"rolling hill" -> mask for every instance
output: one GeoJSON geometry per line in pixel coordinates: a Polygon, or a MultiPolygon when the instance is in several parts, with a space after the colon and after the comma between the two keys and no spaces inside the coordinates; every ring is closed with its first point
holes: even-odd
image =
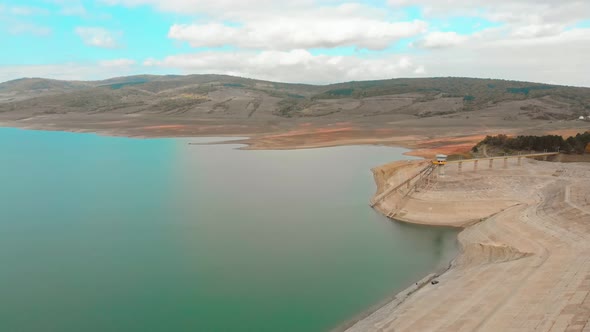
{"type": "Polygon", "coordinates": [[[589,123],[576,120],[590,114],[590,88],[574,87],[502,80],[446,77],[436,78],[408,78],[340,83],[328,85],[289,84],[221,75],[140,75],[96,81],[65,81],[36,78],[26,78],[0,83],[0,121],[2,125],[46,129],[97,131],[125,135],[160,136],[228,135],[274,133],[297,130],[302,126],[311,126],[319,128],[341,124],[361,130],[396,129],[399,135],[452,136],[501,131],[515,132],[563,130],[575,127],[587,128],[589,123]]]}

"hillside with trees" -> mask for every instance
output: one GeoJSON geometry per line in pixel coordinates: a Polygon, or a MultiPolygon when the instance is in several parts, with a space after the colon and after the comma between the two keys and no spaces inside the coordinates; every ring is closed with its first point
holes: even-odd
{"type": "Polygon", "coordinates": [[[582,154],[587,152],[587,148],[590,143],[590,130],[584,133],[571,136],[566,139],[558,135],[532,136],[521,136],[511,137],[502,134],[495,136],[487,136],[471,150],[477,153],[483,145],[502,150],[505,152],[524,151],[558,151],[566,153],[573,153],[582,154]]]}
{"type": "Polygon", "coordinates": [[[213,105],[231,98],[236,99],[249,95],[253,101],[268,98],[272,100],[272,114],[286,118],[323,116],[333,114],[348,116],[369,116],[392,112],[423,117],[469,112],[489,108],[505,103],[512,103],[518,110],[506,118],[521,117],[544,120],[567,120],[590,114],[590,89],[586,88],[504,80],[448,77],[428,78],[400,78],[384,80],[349,82],[326,85],[292,84],[265,81],[222,75],[168,75],[164,76],[150,75],[140,75],[96,81],[64,81],[36,78],[26,78],[0,83],[0,111],[10,108],[30,108],[31,104],[40,105],[67,106],[69,112],[83,112],[119,110],[129,108],[131,112],[142,111],[151,112],[154,105],[166,98],[173,114],[177,103],[179,109],[199,108],[207,100],[213,105]],[[380,109],[364,107],[363,101],[370,103],[376,99],[391,101],[390,106],[380,109]]]}
{"type": "MultiPolygon", "coordinates": [[[[341,126],[341,135],[367,138],[399,136],[431,138],[502,133],[536,135],[575,128],[579,133],[590,129],[590,121],[585,120],[590,114],[590,88],[576,87],[506,80],[450,77],[426,78],[400,78],[370,81],[357,81],[323,85],[280,83],[232,76],[212,75],[144,75],[120,77],[97,81],[64,81],[39,78],[26,78],[0,83],[0,124],[7,126],[57,130],[96,131],[120,135],[161,136],[238,135],[250,136],[254,134],[283,132],[291,130],[297,133],[315,128],[327,128],[332,132],[341,126]]],[[[567,146],[560,141],[552,141],[539,146],[561,146],[567,150],[580,151],[579,143],[570,140],[567,146]]],[[[471,149],[472,141],[464,148],[471,149]]],[[[333,139],[331,134],[324,139],[333,139]]]]}

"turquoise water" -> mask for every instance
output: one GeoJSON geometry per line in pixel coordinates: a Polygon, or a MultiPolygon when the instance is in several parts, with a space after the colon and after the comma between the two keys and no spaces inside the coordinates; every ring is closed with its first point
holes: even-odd
{"type": "Polygon", "coordinates": [[[0,331],[323,331],[331,328],[448,262],[456,251],[454,230],[414,226],[391,222],[368,207],[367,203],[375,188],[369,168],[395,159],[404,159],[404,149],[362,146],[289,151],[241,151],[234,145],[188,145],[186,139],[129,139],[70,133],[0,129],[0,331]]]}

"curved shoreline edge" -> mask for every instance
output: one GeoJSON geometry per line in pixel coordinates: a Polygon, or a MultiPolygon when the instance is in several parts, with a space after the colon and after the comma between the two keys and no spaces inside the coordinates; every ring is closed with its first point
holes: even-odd
{"type": "MultiPolygon", "coordinates": [[[[310,128],[287,127],[280,131],[276,129],[255,128],[217,125],[213,126],[206,123],[192,126],[181,131],[173,125],[166,125],[156,126],[143,123],[122,125],[116,121],[112,122],[82,123],[78,122],[68,123],[60,123],[26,122],[11,120],[0,120],[0,127],[28,130],[65,132],[94,134],[102,136],[123,137],[140,139],[161,138],[185,138],[183,139],[210,137],[232,139],[226,143],[233,144],[245,144],[239,149],[248,150],[289,150],[322,148],[339,146],[364,145],[399,147],[410,149],[404,155],[416,157],[426,157],[432,155],[433,151],[423,146],[425,141],[429,147],[433,142],[433,138],[419,134],[395,133],[389,130],[380,130],[361,128],[341,131],[337,129],[328,130],[329,136],[322,126],[310,128]]],[[[443,136],[436,139],[436,145],[438,150],[444,149],[452,152],[465,151],[485,137],[480,134],[455,136],[443,136]]],[[[220,141],[215,144],[224,144],[227,142],[220,141]]]]}
{"type": "MultiPolygon", "coordinates": [[[[449,225],[442,224],[436,225],[422,222],[399,219],[391,219],[390,217],[391,222],[397,222],[430,227],[449,227],[462,229],[457,235],[456,240],[458,244],[458,251],[450,261],[446,267],[438,269],[428,274],[418,281],[406,288],[389,296],[358,314],[344,323],[332,330],[332,332],[341,332],[346,331],[357,323],[367,318],[387,305],[393,310],[400,305],[412,295],[432,281],[450,271],[453,267],[453,263],[460,258],[464,251],[464,245],[460,240],[459,235],[467,228],[480,222],[486,221],[484,219],[467,221],[465,226],[449,225]]],[[[386,216],[386,214],[376,208],[382,215],[386,216]]]]}
{"type": "MultiPolygon", "coordinates": [[[[461,249],[447,270],[436,276],[438,283],[431,285],[426,281],[434,274],[428,276],[415,285],[399,293],[388,302],[371,308],[345,325],[338,327],[337,331],[506,331],[590,331],[590,168],[587,163],[566,164],[526,160],[523,165],[469,172],[447,169],[447,175],[411,194],[396,191],[374,204],[377,210],[388,217],[402,222],[426,224],[432,226],[452,226],[464,228],[457,237],[461,249]]],[[[401,183],[420,167],[417,161],[413,167],[406,162],[395,162],[372,169],[378,189],[374,197],[401,183]]]]}
{"type": "Polygon", "coordinates": [[[350,319],[331,331],[338,332],[345,331],[353,326],[360,321],[365,319],[383,307],[392,305],[395,307],[402,303],[405,299],[440,275],[452,267],[449,265],[445,270],[439,273],[431,273],[427,275],[414,284],[399,292],[384,299],[350,319]]]}
{"type": "MultiPolygon", "coordinates": [[[[402,218],[390,218],[386,215],[389,213],[377,205],[373,208],[392,222],[397,222],[423,226],[436,227],[449,227],[462,229],[457,235],[456,241],[459,245],[457,254],[451,260],[445,268],[440,268],[428,274],[413,284],[383,299],[377,303],[357,314],[345,322],[332,329],[332,332],[341,332],[346,331],[351,328],[357,323],[366,319],[381,309],[387,306],[394,309],[401,304],[413,294],[435,279],[439,277],[453,268],[453,262],[463,253],[463,245],[459,239],[459,235],[465,228],[483,220],[474,220],[469,222],[464,226],[459,226],[452,224],[445,225],[445,224],[434,225],[426,222],[414,221],[402,218]]],[[[399,172],[400,168],[404,168],[410,166],[421,167],[423,161],[397,161],[392,163],[376,167],[370,170],[372,171],[377,189],[376,193],[371,197],[371,202],[387,190],[387,178],[378,175],[382,168],[388,165],[400,164],[394,167],[395,172],[399,172]]],[[[409,176],[406,172],[405,176],[409,176]]]]}

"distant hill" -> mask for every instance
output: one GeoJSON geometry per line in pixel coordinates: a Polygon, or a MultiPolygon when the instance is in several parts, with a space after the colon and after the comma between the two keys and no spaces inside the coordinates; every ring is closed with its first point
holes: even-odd
{"type": "Polygon", "coordinates": [[[292,135],[303,135],[297,144],[306,145],[310,137],[304,136],[318,128],[330,128],[325,136],[320,129],[315,134],[318,142],[328,142],[334,139],[334,129],[340,130],[340,136],[353,139],[399,136],[408,138],[425,137],[431,138],[489,134],[519,134],[534,135],[566,132],[573,134],[590,129],[590,121],[577,120],[590,114],[590,88],[573,87],[515,81],[465,78],[409,78],[341,83],[326,85],[291,84],[220,75],[139,75],[96,81],[65,81],[36,78],[27,78],[0,83],[0,125],[41,129],[95,131],[118,135],[147,136],[249,135],[288,132],[292,135]]]}
{"type": "Polygon", "coordinates": [[[6,93],[15,92],[20,93],[43,90],[48,91],[59,91],[63,92],[80,88],[91,87],[91,83],[72,81],[66,81],[38,78],[23,78],[0,83],[0,93],[6,93]]]}
{"type": "Polygon", "coordinates": [[[393,113],[424,117],[473,111],[492,107],[502,103],[515,102],[519,104],[519,115],[525,115],[532,119],[567,119],[590,113],[590,89],[585,88],[500,80],[464,78],[421,78],[350,82],[326,85],[287,84],[221,75],[158,76],[154,75],[140,75],[96,81],[65,81],[36,78],[26,78],[0,83],[0,111],[6,111],[7,107],[19,109],[37,107],[42,111],[48,108],[68,112],[108,112],[112,111],[182,113],[207,116],[216,113],[221,116],[252,116],[261,107],[262,113],[286,118],[328,116],[332,114],[354,117],[393,113]],[[219,114],[221,109],[227,114],[219,114]]]}

